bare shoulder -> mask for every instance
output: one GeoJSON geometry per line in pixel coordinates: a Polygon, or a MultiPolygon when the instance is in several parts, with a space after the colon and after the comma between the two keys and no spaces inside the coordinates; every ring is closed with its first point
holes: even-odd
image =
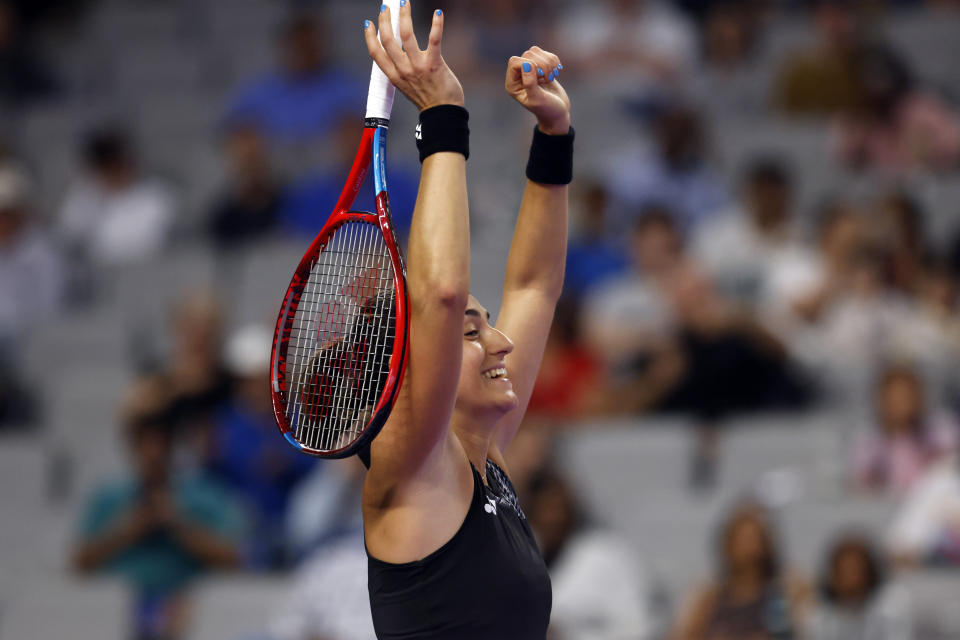
{"type": "Polygon", "coordinates": [[[419,560],[438,549],[458,531],[467,514],[473,494],[473,476],[468,459],[455,435],[449,433],[442,447],[426,462],[417,469],[398,474],[389,466],[378,467],[378,463],[388,457],[372,455],[372,463],[364,483],[362,503],[365,536],[368,550],[377,559],[392,563],[404,563],[419,560]]]}
{"type": "Polygon", "coordinates": [[[687,640],[691,638],[702,637],[706,630],[709,619],[716,607],[720,591],[719,586],[714,582],[709,582],[700,585],[692,590],[683,606],[683,609],[670,636],[671,640],[687,640]]]}

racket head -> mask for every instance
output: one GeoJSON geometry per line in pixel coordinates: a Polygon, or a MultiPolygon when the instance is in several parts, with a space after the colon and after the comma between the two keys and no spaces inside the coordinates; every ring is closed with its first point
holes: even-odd
{"type": "Polygon", "coordinates": [[[298,266],[285,296],[276,326],[271,361],[271,390],[276,421],[285,438],[302,452],[325,458],[343,458],[359,452],[374,438],[388,418],[401,386],[407,358],[408,305],[402,256],[393,232],[386,191],[377,195],[377,213],[335,211],[298,266]]]}

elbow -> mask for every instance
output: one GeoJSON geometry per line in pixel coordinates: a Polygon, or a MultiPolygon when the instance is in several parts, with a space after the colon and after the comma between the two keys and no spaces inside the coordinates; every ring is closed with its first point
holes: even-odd
{"type": "Polygon", "coordinates": [[[468,281],[448,280],[443,280],[426,284],[417,291],[411,291],[411,297],[416,305],[423,308],[437,308],[450,309],[460,312],[466,307],[469,295],[469,285],[468,281]]]}

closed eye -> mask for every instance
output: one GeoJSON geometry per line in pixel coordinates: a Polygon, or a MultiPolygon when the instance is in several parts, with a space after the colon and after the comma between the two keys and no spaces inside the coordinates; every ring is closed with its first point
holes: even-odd
{"type": "Polygon", "coordinates": [[[479,335],[479,331],[475,329],[467,332],[464,335],[469,338],[477,337],[479,335]]]}

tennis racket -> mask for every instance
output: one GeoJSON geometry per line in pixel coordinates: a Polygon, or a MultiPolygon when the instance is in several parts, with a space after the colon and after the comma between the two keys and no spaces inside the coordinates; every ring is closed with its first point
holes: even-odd
{"type": "MultiPolygon", "coordinates": [[[[325,458],[343,458],[359,452],[374,438],[388,418],[402,382],[407,359],[408,309],[404,261],[392,223],[386,180],[386,142],[395,89],[377,65],[373,64],[363,134],[348,179],[331,215],[297,267],[282,303],[276,326],[271,357],[271,389],[275,418],[284,437],[300,451],[325,458]],[[350,211],[372,161],[377,212],[350,211]]],[[[394,35],[399,38],[399,0],[387,0],[394,26],[394,35]]]]}

